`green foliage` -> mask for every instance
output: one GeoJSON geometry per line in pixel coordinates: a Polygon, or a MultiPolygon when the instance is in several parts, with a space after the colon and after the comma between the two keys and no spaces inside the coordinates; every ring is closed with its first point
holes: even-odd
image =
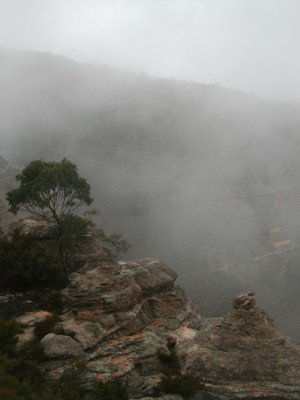
{"type": "Polygon", "coordinates": [[[67,274],[69,273],[70,269],[74,268],[70,262],[70,257],[77,249],[78,243],[84,240],[85,242],[89,240],[87,236],[87,230],[91,223],[90,221],[81,217],[77,215],[72,214],[68,214],[61,220],[59,225],[54,226],[51,233],[53,237],[52,242],[57,247],[64,269],[67,274]]]}
{"type": "Polygon", "coordinates": [[[19,326],[15,321],[11,320],[12,321],[0,321],[0,400],[24,400],[47,399],[41,395],[40,391],[44,383],[44,379],[38,368],[37,363],[31,360],[30,361],[17,353],[16,346],[18,340],[16,336],[19,332],[19,326]]]}
{"type": "Polygon", "coordinates": [[[17,355],[15,357],[11,358],[6,355],[0,355],[0,400],[63,400],[46,384],[44,376],[40,371],[36,362],[29,360],[27,360],[17,355]]]}
{"type": "Polygon", "coordinates": [[[44,361],[45,359],[45,355],[43,346],[36,340],[38,339],[33,339],[33,340],[26,342],[19,347],[17,353],[20,358],[27,360],[35,361],[39,363],[44,361]]]}
{"type": "Polygon", "coordinates": [[[83,364],[78,363],[74,363],[71,369],[62,375],[62,376],[55,386],[55,391],[58,396],[63,400],[79,400],[83,398],[84,392],[83,388],[80,384],[80,376],[84,368],[83,364]]]}
{"type": "Polygon", "coordinates": [[[61,162],[46,162],[43,160],[37,160],[30,162],[16,178],[19,183],[19,187],[6,193],[6,197],[10,206],[9,210],[15,214],[21,209],[26,211],[47,221],[56,223],[56,235],[58,239],[58,250],[64,271],[68,273],[66,250],[69,246],[69,242],[80,235],[87,223],[81,218],[71,214],[83,204],[90,205],[93,200],[90,196],[90,186],[85,179],[80,177],[77,170],[77,166],[64,158],[61,162]],[[64,237],[66,241],[59,240],[64,237]]]}
{"type": "Polygon", "coordinates": [[[43,160],[37,160],[30,162],[20,174],[16,176],[16,180],[20,183],[19,187],[8,192],[6,198],[10,205],[10,211],[16,214],[21,208],[35,215],[48,219],[47,214],[48,211],[58,224],[65,216],[84,204],[88,205],[92,203],[90,196],[90,187],[86,180],[80,177],[77,170],[77,166],[64,158],[61,162],[46,162],[43,160]]]}
{"type": "Polygon", "coordinates": [[[105,383],[99,382],[101,381],[96,382],[89,397],[89,400],[128,400],[127,392],[125,387],[120,380],[117,380],[117,381],[105,383]]]}
{"type": "Polygon", "coordinates": [[[57,290],[54,290],[48,295],[47,300],[47,309],[50,311],[55,311],[59,312],[62,310],[63,306],[62,296],[61,291],[57,290]]]}
{"type": "Polygon", "coordinates": [[[91,222],[88,220],[77,215],[71,214],[67,214],[62,220],[59,227],[57,225],[51,232],[53,236],[59,238],[60,236],[65,239],[71,239],[71,242],[74,243],[74,239],[80,240],[85,234],[86,236],[88,227],[91,226],[91,222]]]}
{"type": "MultiPolygon", "coordinates": [[[[124,252],[125,254],[131,246],[127,241],[123,240],[121,234],[117,234],[107,235],[104,230],[99,228],[95,228],[95,235],[96,239],[110,257],[118,257],[120,253],[124,252]]],[[[86,211],[82,215],[86,216],[91,226],[96,227],[95,219],[100,215],[99,210],[95,209],[90,210],[86,211]]]]}
{"type": "Polygon", "coordinates": [[[82,370],[82,366],[75,365],[71,372],[65,374],[57,384],[51,387],[47,383],[44,375],[39,370],[38,363],[44,360],[42,347],[35,341],[22,345],[17,351],[16,347],[17,341],[16,335],[19,330],[18,324],[14,321],[0,321],[0,400],[78,400],[83,399],[83,392],[78,382],[79,376],[82,370]]]}
{"type": "Polygon", "coordinates": [[[0,239],[0,288],[6,290],[27,290],[31,288],[48,285],[50,283],[57,282],[63,278],[61,271],[61,263],[56,255],[51,254],[41,247],[37,239],[31,236],[21,237],[15,235],[12,240],[0,239]]]}
{"type": "Polygon", "coordinates": [[[105,233],[103,229],[96,229],[96,237],[99,243],[109,247],[103,247],[106,252],[110,255],[114,257],[118,257],[121,252],[127,252],[130,247],[130,246],[126,241],[122,239],[122,235],[120,234],[113,234],[109,236],[105,233]]]}
{"type": "Polygon", "coordinates": [[[197,391],[201,389],[201,386],[199,385],[199,381],[195,378],[189,375],[184,375],[178,374],[180,375],[169,376],[163,376],[163,377],[159,386],[160,392],[171,394],[177,394],[181,395],[185,399],[190,399],[197,391]]]}
{"type": "Polygon", "coordinates": [[[202,386],[199,382],[199,380],[190,375],[182,374],[181,371],[178,357],[176,352],[174,349],[170,349],[170,352],[165,352],[159,353],[159,358],[163,365],[162,370],[163,376],[160,383],[157,387],[155,391],[155,395],[160,395],[161,393],[176,394],[181,395],[184,399],[189,400],[199,389],[200,391],[202,386]]]}
{"type": "Polygon", "coordinates": [[[95,224],[95,220],[97,216],[98,218],[100,214],[100,211],[96,209],[91,209],[86,211],[82,214],[85,216],[94,224],[95,224]]]}
{"type": "Polygon", "coordinates": [[[41,339],[46,335],[51,332],[51,330],[59,321],[59,317],[58,313],[54,312],[51,316],[48,317],[43,320],[36,323],[34,329],[34,333],[36,337],[36,338],[41,339]]]}
{"type": "Polygon", "coordinates": [[[11,354],[14,350],[18,340],[16,336],[19,332],[20,330],[20,326],[17,322],[13,320],[5,321],[0,320],[0,352],[3,353],[11,354]]]}

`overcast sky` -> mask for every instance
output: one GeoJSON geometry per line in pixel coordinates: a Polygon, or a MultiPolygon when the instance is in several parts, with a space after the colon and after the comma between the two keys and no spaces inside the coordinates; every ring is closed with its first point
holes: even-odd
{"type": "Polygon", "coordinates": [[[68,56],[80,61],[104,64],[120,69],[146,72],[150,75],[190,80],[207,83],[215,83],[225,87],[244,90],[266,98],[293,101],[300,101],[300,0],[44,0],[0,0],[0,46],[6,48],[27,49],[51,52],[68,56]]]}

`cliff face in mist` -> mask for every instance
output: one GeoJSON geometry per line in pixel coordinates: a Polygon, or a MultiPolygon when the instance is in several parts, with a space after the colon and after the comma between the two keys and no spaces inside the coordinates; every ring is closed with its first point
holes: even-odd
{"type": "Polygon", "coordinates": [[[139,257],[151,256],[161,259],[174,267],[179,276],[179,281],[207,315],[217,316],[230,309],[231,298],[237,293],[251,289],[256,291],[259,301],[279,322],[281,328],[298,337],[299,318],[298,273],[300,183],[298,173],[300,165],[299,109],[297,105],[266,102],[247,94],[210,85],[161,79],[114,70],[109,67],[79,64],[71,60],[46,53],[21,52],[0,50],[0,89],[5,94],[0,101],[0,143],[2,156],[15,165],[24,165],[33,159],[42,158],[59,160],[66,157],[78,164],[80,172],[91,184],[95,201],[94,206],[101,211],[101,224],[107,232],[121,232],[132,245],[132,255],[139,257]]]}
{"type": "Polygon", "coordinates": [[[11,222],[15,219],[13,215],[8,211],[8,205],[5,199],[5,196],[7,192],[16,186],[16,181],[15,176],[21,171],[17,167],[13,167],[9,165],[5,159],[0,155],[0,232],[6,232],[11,222]]]}
{"type": "MultiPolygon", "coordinates": [[[[153,396],[158,385],[167,373],[166,364],[171,370],[173,375],[194,377],[193,384],[198,383],[197,395],[192,399],[269,399],[292,400],[300,397],[300,344],[285,335],[276,328],[272,319],[255,305],[255,294],[251,292],[236,297],[233,302],[233,310],[222,318],[204,318],[195,304],[188,298],[180,287],[175,285],[176,273],[159,260],[147,258],[134,261],[118,261],[107,258],[107,254],[94,241],[82,242],[76,253],[69,256],[85,260],[85,265],[69,276],[69,284],[62,290],[63,306],[60,319],[49,333],[45,333],[38,339],[46,354],[39,366],[46,373],[50,382],[54,382],[77,365],[84,365],[78,378],[88,392],[96,381],[104,382],[120,380],[126,383],[129,399],[140,399],[144,396],[153,396]]],[[[14,223],[21,236],[30,232],[38,233],[44,247],[52,246],[48,223],[31,218],[14,223]]],[[[19,345],[33,338],[35,322],[45,319],[51,313],[41,310],[32,310],[16,318],[24,330],[19,336],[19,345]]],[[[4,308],[10,306],[13,296],[5,298],[0,299],[4,308]]]]}

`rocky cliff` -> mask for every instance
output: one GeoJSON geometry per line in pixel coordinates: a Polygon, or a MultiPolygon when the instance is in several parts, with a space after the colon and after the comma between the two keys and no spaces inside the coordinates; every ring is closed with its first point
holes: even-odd
{"type": "MultiPolygon", "coordinates": [[[[255,305],[255,294],[251,292],[237,297],[233,303],[233,310],[223,317],[211,319],[204,318],[194,303],[187,297],[182,289],[174,284],[177,276],[168,266],[158,260],[148,258],[135,261],[123,261],[109,260],[97,244],[92,243],[78,248],[78,254],[83,251],[84,266],[71,274],[69,283],[62,292],[64,308],[59,321],[52,332],[45,335],[40,342],[45,351],[46,358],[41,367],[47,373],[50,380],[56,380],[65,372],[73,368],[75,361],[84,365],[80,379],[88,390],[96,380],[104,382],[119,379],[127,382],[129,398],[134,399],[149,399],[154,394],[156,386],[162,380],[163,359],[176,352],[181,372],[197,379],[202,386],[193,399],[300,399],[300,344],[286,336],[277,329],[269,316],[255,305]]],[[[31,339],[34,322],[47,317],[41,311],[18,317],[24,331],[20,338],[21,342],[31,339]]],[[[19,224],[26,229],[35,227],[34,220],[30,219],[19,224]]],[[[40,235],[48,231],[39,227],[40,235]]],[[[172,395],[164,399],[181,399],[172,395]]]]}

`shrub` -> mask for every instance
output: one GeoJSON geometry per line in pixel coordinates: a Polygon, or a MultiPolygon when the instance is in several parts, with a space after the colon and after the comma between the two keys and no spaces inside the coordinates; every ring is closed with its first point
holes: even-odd
{"type": "Polygon", "coordinates": [[[17,357],[11,358],[6,355],[0,355],[0,400],[63,400],[54,393],[50,387],[48,387],[45,381],[44,376],[39,370],[37,362],[30,361],[17,357]]]}
{"type": "Polygon", "coordinates": [[[124,252],[124,253],[128,251],[131,246],[128,242],[123,239],[121,234],[115,234],[107,235],[104,230],[100,228],[96,228],[95,220],[100,214],[99,210],[95,209],[83,212],[84,217],[85,215],[91,226],[95,227],[95,235],[96,241],[100,244],[107,254],[108,256],[113,258],[118,257],[120,253],[124,252]]]}
{"type": "Polygon", "coordinates": [[[58,395],[64,400],[80,400],[82,397],[83,391],[79,383],[78,379],[78,375],[76,372],[72,371],[64,374],[59,381],[55,386],[55,390],[58,395]]]}
{"type": "Polygon", "coordinates": [[[108,236],[104,231],[103,229],[96,229],[96,239],[99,243],[100,245],[109,246],[107,247],[103,247],[103,249],[107,252],[109,256],[116,257],[118,257],[120,253],[125,252],[127,252],[130,247],[131,247],[129,243],[122,239],[122,235],[120,234],[113,234],[108,236]]]}
{"type": "Polygon", "coordinates": [[[103,383],[99,381],[95,383],[92,391],[89,397],[89,400],[128,400],[127,392],[125,387],[120,380],[118,380],[113,382],[103,383]]]}
{"type": "Polygon", "coordinates": [[[172,376],[168,375],[163,377],[159,386],[160,392],[171,394],[177,394],[181,395],[185,399],[190,399],[201,387],[197,379],[189,375],[183,375],[180,374],[172,376]]]}
{"type": "Polygon", "coordinates": [[[39,344],[37,340],[33,339],[32,341],[26,342],[18,349],[17,354],[22,359],[35,361],[39,363],[39,362],[43,362],[45,359],[45,355],[43,346],[39,344]]]}
{"type": "Polygon", "coordinates": [[[54,311],[61,312],[63,307],[63,304],[61,291],[58,290],[54,290],[48,295],[47,300],[47,309],[50,311],[54,311]]]}
{"type": "Polygon", "coordinates": [[[176,394],[181,395],[185,399],[190,399],[197,391],[201,389],[202,385],[200,384],[199,380],[190,375],[183,375],[181,372],[180,366],[177,354],[175,349],[169,349],[169,352],[163,352],[159,353],[159,358],[162,363],[162,370],[163,376],[160,384],[156,388],[155,395],[160,395],[161,393],[176,394]]]}
{"type": "Polygon", "coordinates": [[[158,356],[163,365],[162,372],[166,375],[175,375],[180,373],[180,366],[177,354],[174,350],[169,351],[171,352],[160,352],[158,356]]]}
{"type": "Polygon", "coordinates": [[[41,346],[34,341],[25,344],[17,351],[16,346],[17,340],[16,335],[19,330],[19,325],[14,321],[0,321],[0,400],[78,400],[82,398],[82,392],[74,389],[79,387],[78,382],[78,375],[73,375],[63,378],[56,387],[50,387],[46,382],[44,374],[41,373],[37,363],[43,361],[42,356],[43,351],[41,346]]]}
{"type": "Polygon", "coordinates": [[[35,324],[34,333],[37,339],[41,339],[46,335],[51,332],[51,330],[54,326],[56,324],[59,322],[59,316],[57,312],[54,312],[52,315],[39,322],[38,322],[35,324]]]}
{"type": "Polygon", "coordinates": [[[11,241],[4,239],[0,239],[0,288],[6,290],[26,290],[37,287],[44,286],[57,281],[62,278],[61,271],[61,267],[59,259],[54,255],[47,252],[40,245],[37,238],[31,236],[21,237],[14,235],[11,241]]]}
{"type": "Polygon", "coordinates": [[[17,322],[13,320],[7,321],[0,320],[0,352],[10,354],[14,353],[16,345],[19,339],[15,336],[19,333],[20,329],[20,325],[17,322]]]}

